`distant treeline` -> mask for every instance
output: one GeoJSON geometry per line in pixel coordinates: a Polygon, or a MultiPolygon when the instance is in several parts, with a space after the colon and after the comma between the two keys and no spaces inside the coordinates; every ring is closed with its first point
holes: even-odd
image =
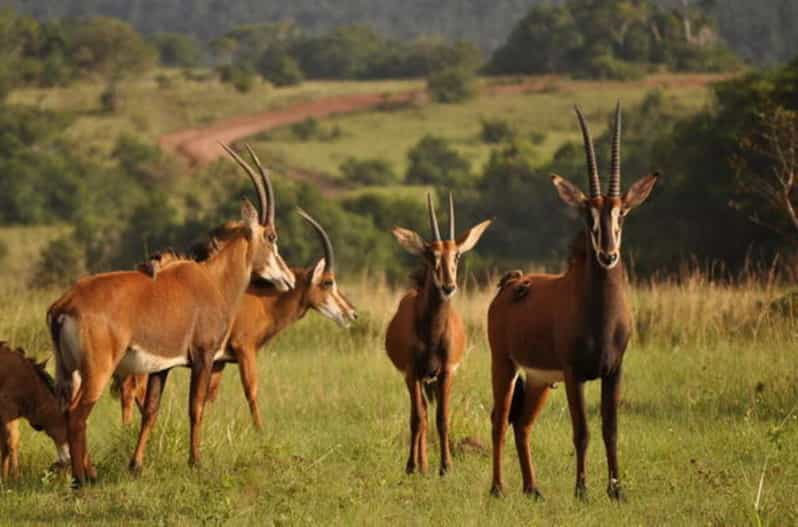
{"type": "Polygon", "coordinates": [[[541,5],[534,7],[513,29],[506,43],[495,52],[486,68],[488,72],[503,74],[571,74],[579,77],[622,79],[639,77],[652,70],[661,69],[672,71],[726,71],[737,66],[737,59],[720,39],[712,21],[703,10],[697,7],[677,9],[662,9],[650,0],[608,0],[600,2],[593,0],[568,0],[560,5],[541,5]]]}
{"type": "MultiPolygon", "coordinates": [[[[378,0],[295,0],[291,2],[257,2],[238,0],[107,0],[100,2],[93,0],[7,0],[4,5],[13,6],[40,19],[102,15],[118,17],[127,21],[146,34],[169,32],[191,34],[203,41],[214,39],[240,25],[290,20],[309,32],[322,33],[336,27],[356,24],[369,26],[381,33],[397,39],[412,39],[423,35],[439,34],[448,39],[473,41],[486,53],[492,52],[505,42],[510,31],[532,6],[560,5],[564,2],[543,0],[450,0],[445,2],[378,0]]],[[[737,53],[756,64],[789,60],[796,53],[795,44],[798,40],[798,3],[793,0],[771,0],[764,2],[739,0],[654,0],[659,7],[682,9],[685,4],[702,10],[717,21],[720,34],[737,53]]],[[[621,3],[631,11],[637,10],[640,2],[636,0],[626,0],[621,3]]],[[[609,3],[595,0],[594,4],[609,3]]]]}

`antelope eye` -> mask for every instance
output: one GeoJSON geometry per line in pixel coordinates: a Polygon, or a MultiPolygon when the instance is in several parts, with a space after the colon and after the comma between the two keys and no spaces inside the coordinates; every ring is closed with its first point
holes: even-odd
{"type": "Polygon", "coordinates": [[[322,282],[322,286],[326,288],[329,288],[333,286],[333,281],[329,279],[327,279],[322,282]]]}
{"type": "Polygon", "coordinates": [[[274,233],[269,233],[266,237],[266,238],[269,242],[273,243],[277,241],[277,235],[274,233]]]}

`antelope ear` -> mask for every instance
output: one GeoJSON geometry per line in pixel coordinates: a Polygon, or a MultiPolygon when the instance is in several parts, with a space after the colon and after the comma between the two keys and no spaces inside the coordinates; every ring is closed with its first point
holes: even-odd
{"type": "Polygon", "coordinates": [[[413,231],[399,227],[394,227],[391,231],[401,246],[408,252],[414,255],[421,255],[427,250],[427,243],[418,234],[413,231]]]}
{"type": "Polygon", "coordinates": [[[457,243],[460,253],[464,253],[472,249],[477,243],[487,228],[492,222],[494,220],[486,220],[463,233],[457,240],[457,243]]]}
{"type": "Polygon", "coordinates": [[[256,209],[252,203],[247,199],[243,197],[241,207],[241,214],[242,220],[244,224],[250,227],[254,226],[259,225],[258,213],[256,209]]]}
{"type": "Polygon", "coordinates": [[[315,265],[311,274],[311,279],[310,281],[312,285],[318,285],[321,281],[325,265],[325,259],[321,258],[315,265]]]}
{"type": "Polygon", "coordinates": [[[629,211],[643,203],[649,196],[653,189],[660,175],[657,171],[656,173],[645,176],[634,183],[629,188],[624,194],[622,198],[623,207],[622,211],[626,215],[629,211]]]}
{"type": "Polygon", "coordinates": [[[556,189],[562,201],[573,207],[582,207],[588,200],[584,193],[576,186],[567,180],[555,174],[551,175],[552,182],[556,189]]]}

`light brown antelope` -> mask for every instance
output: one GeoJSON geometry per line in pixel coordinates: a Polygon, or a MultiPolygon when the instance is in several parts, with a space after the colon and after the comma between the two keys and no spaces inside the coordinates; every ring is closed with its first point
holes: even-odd
{"type": "Polygon", "coordinates": [[[2,468],[2,479],[8,479],[9,475],[16,479],[19,475],[18,451],[19,447],[19,418],[25,418],[36,431],[44,431],[55,443],[58,458],[57,465],[66,466],[69,460],[66,420],[55,396],[53,379],[45,372],[45,363],[37,363],[26,357],[20,348],[13,350],[4,342],[0,342],[0,449],[2,468]]]}
{"type": "Polygon", "coordinates": [[[490,306],[488,316],[488,333],[492,353],[493,415],[493,494],[502,494],[501,455],[508,419],[513,425],[525,492],[540,498],[529,450],[530,430],[547,398],[552,383],[564,381],[571,418],[577,459],[575,495],[587,499],[585,461],[588,434],[583,387],[584,381],[602,378],[601,412],[609,475],[608,494],[613,499],[623,499],[616,453],[617,417],[623,356],[632,330],[632,315],[626,295],[626,277],[620,253],[624,217],[648,197],[657,180],[657,174],[647,176],[634,183],[624,195],[620,191],[620,155],[621,113],[617,105],[612,143],[611,170],[607,195],[602,196],[593,143],[581,110],[576,109],[586,152],[590,194],[587,198],[577,187],[557,175],[551,177],[562,200],[579,211],[585,228],[573,242],[567,271],[561,275],[540,274],[507,276],[490,306]],[[518,369],[526,370],[526,382],[518,376],[518,369]]]}
{"type": "Polygon", "coordinates": [[[455,225],[453,201],[449,194],[449,239],[442,240],[431,198],[428,194],[428,207],[433,239],[430,243],[411,230],[395,227],[392,233],[405,250],[420,257],[424,265],[422,273],[414,275],[418,285],[403,296],[396,312],[388,327],[385,342],[387,353],[394,365],[404,376],[411,402],[410,429],[410,452],[405,471],[412,474],[418,467],[421,472],[427,471],[426,435],[427,429],[427,398],[421,388],[437,400],[436,422],[440,440],[440,474],[444,475],[451,466],[448,436],[449,402],[452,376],[462,360],[466,344],[466,334],[462,320],[450,303],[456,291],[457,268],[461,255],[474,247],[492,220],[484,221],[455,238],[455,225]]]}
{"type": "Polygon", "coordinates": [[[232,149],[224,148],[243,166],[255,185],[260,203],[260,214],[248,200],[242,201],[242,220],[236,227],[230,241],[201,263],[189,260],[177,262],[163,268],[154,279],[139,271],[105,273],[82,278],[48,309],[48,322],[55,348],[56,364],[56,393],[67,411],[69,443],[75,487],[96,476],[86,447],[86,420],[114,371],[121,375],[150,374],[139,441],[130,464],[132,471],[140,470],[144,448],[155,421],[161,393],[170,368],[187,365],[191,370],[189,413],[191,426],[190,464],[198,465],[202,416],[214,359],[223,352],[232,322],[253,274],[271,282],[281,291],[293,288],[294,278],[277,251],[273,193],[268,176],[251,150],[250,154],[260,170],[260,178],[232,149]]]}
{"type": "MultiPolygon", "coordinates": [[[[322,244],[324,255],[312,268],[291,268],[296,280],[294,289],[282,293],[269,284],[258,280],[253,280],[246,292],[233,325],[225,355],[215,362],[208,398],[209,402],[215,400],[225,363],[234,362],[238,364],[242,384],[255,426],[259,429],[263,426],[257,402],[257,374],[256,353],[280,332],[302,318],[311,309],[347,328],[357,317],[356,310],[338,289],[336,278],[336,265],[333,247],[328,235],[320,224],[304,211],[299,210],[300,215],[316,230],[322,244]]],[[[126,378],[119,383],[122,406],[123,420],[131,418],[133,401],[143,401],[143,396],[146,391],[146,382],[143,377],[126,378]]],[[[148,272],[155,272],[163,265],[163,256],[147,265],[148,272]]]]}

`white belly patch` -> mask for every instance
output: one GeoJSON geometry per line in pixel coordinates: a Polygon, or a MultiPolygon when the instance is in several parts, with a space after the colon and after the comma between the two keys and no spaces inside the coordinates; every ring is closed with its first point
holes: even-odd
{"type": "Polygon", "coordinates": [[[562,370],[550,370],[531,368],[524,368],[526,375],[526,381],[531,385],[541,386],[546,385],[550,385],[555,383],[564,381],[564,374],[562,370]]]}
{"type": "Polygon", "coordinates": [[[166,358],[146,351],[135,346],[128,349],[116,369],[117,373],[124,376],[146,374],[164,370],[178,366],[184,366],[188,365],[188,359],[184,356],[166,358]]]}

